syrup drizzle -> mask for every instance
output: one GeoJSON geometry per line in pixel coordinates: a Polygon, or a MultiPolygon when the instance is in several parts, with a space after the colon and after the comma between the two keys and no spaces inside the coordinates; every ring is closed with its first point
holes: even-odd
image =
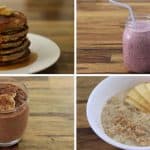
{"type": "Polygon", "coordinates": [[[34,53],[32,51],[28,59],[22,62],[14,64],[4,66],[0,66],[0,70],[9,70],[21,68],[32,64],[36,61],[38,56],[37,53],[34,53]]]}

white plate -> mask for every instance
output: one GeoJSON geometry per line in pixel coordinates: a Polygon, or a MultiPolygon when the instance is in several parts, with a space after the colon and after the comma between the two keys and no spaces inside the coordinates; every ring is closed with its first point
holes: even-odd
{"type": "Polygon", "coordinates": [[[60,56],[60,50],[56,43],[55,43],[51,40],[45,37],[35,34],[30,33],[29,32],[28,37],[31,42],[31,46],[30,47],[31,51],[36,53],[37,55],[37,59],[33,63],[28,65],[24,67],[14,69],[6,70],[0,70],[0,74],[22,74],[35,73],[45,69],[51,66],[57,61],[60,56]]]}
{"type": "Polygon", "coordinates": [[[90,125],[93,130],[96,134],[96,135],[102,139],[106,142],[114,146],[122,149],[131,150],[150,150],[150,146],[144,147],[131,146],[119,143],[120,142],[115,141],[105,134],[101,122],[101,113],[103,109],[104,106],[108,100],[108,99],[122,91],[124,91],[128,89],[141,82],[149,81],[150,83],[150,77],[148,76],[138,76],[140,77],[134,76],[130,76],[126,77],[109,77],[104,80],[99,84],[97,85],[90,95],[87,105],[87,118],[90,125]]]}

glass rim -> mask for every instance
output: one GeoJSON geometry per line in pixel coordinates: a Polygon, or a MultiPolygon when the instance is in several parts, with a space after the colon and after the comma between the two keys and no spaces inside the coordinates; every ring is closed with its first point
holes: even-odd
{"type": "Polygon", "coordinates": [[[18,107],[14,107],[16,108],[10,111],[4,111],[0,112],[0,114],[10,114],[15,112],[19,110],[18,109],[22,108],[23,107],[28,104],[29,100],[28,94],[28,90],[25,84],[21,82],[16,80],[13,78],[7,78],[10,79],[14,79],[11,81],[0,81],[0,83],[4,83],[5,84],[6,83],[11,84],[17,86],[23,90],[26,94],[27,98],[26,96],[26,100],[24,100],[24,102],[20,105],[18,107]]]}

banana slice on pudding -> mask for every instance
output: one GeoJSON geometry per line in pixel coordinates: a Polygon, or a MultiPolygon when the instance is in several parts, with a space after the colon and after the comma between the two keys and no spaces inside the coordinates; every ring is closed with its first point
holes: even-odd
{"type": "Polygon", "coordinates": [[[139,110],[145,112],[150,113],[150,83],[141,83],[137,85],[131,89],[127,92],[127,95],[125,99],[125,102],[133,106],[139,110]]]}
{"type": "Polygon", "coordinates": [[[14,99],[16,95],[16,93],[12,93],[8,94],[0,94],[0,112],[6,112],[13,111],[15,108],[15,100],[14,99]]]}

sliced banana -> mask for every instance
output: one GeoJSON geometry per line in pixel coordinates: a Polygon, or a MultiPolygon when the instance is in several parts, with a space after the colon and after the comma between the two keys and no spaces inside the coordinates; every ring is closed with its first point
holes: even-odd
{"type": "Polygon", "coordinates": [[[149,111],[150,111],[150,108],[147,102],[148,101],[144,101],[146,100],[134,89],[133,89],[129,91],[127,95],[130,99],[133,99],[131,100],[135,102],[133,103],[137,103],[146,110],[149,111]]]}
{"type": "Polygon", "coordinates": [[[148,89],[150,92],[150,83],[146,83],[146,85],[145,85],[148,89]]]}
{"type": "Polygon", "coordinates": [[[14,11],[12,9],[2,5],[1,7],[0,5],[0,15],[8,16],[12,15],[14,11]]]}
{"type": "Polygon", "coordinates": [[[16,95],[16,93],[12,93],[10,94],[1,94],[0,97],[0,112],[4,112],[13,111],[15,108],[15,100],[14,99],[16,95]]]}
{"type": "Polygon", "coordinates": [[[135,85],[135,90],[137,90],[137,92],[146,100],[144,101],[148,101],[146,102],[150,104],[150,91],[147,87],[146,84],[148,83],[143,83],[141,84],[140,84],[136,86],[135,85]]]}
{"type": "Polygon", "coordinates": [[[146,109],[140,105],[140,104],[136,102],[132,99],[128,97],[125,99],[126,102],[132,106],[133,106],[138,109],[144,112],[147,112],[147,109],[146,109]]]}
{"type": "Polygon", "coordinates": [[[137,85],[128,91],[127,95],[125,99],[125,103],[126,102],[131,105],[140,110],[144,112],[150,113],[150,83],[141,83],[137,85]]]}

